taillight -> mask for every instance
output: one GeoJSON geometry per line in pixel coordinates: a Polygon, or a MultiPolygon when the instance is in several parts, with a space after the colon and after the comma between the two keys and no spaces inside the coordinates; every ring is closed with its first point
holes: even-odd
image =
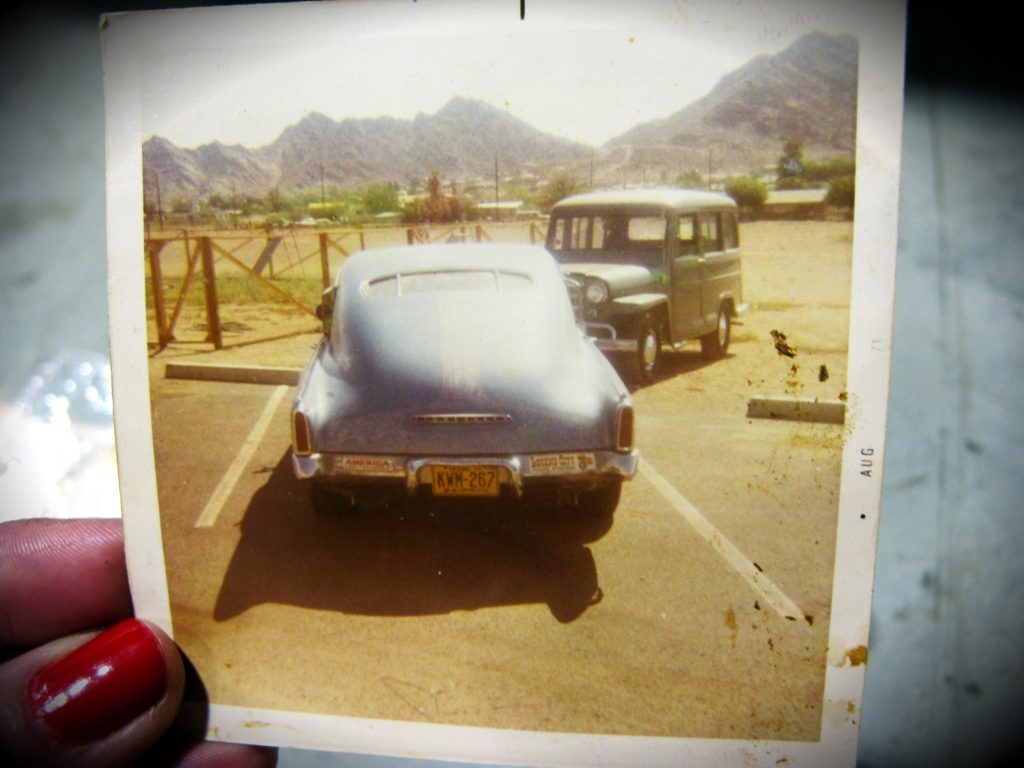
{"type": "Polygon", "coordinates": [[[293,450],[295,455],[302,456],[308,455],[312,452],[311,435],[308,419],[301,411],[294,411],[292,418],[292,434],[293,450]]]}
{"type": "Polygon", "coordinates": [[[616,442],[616,450],[625,452],[632,450],[634,442],[634,410],[632,406],[628,405],[620,405],[618,412],[616,442]]]}

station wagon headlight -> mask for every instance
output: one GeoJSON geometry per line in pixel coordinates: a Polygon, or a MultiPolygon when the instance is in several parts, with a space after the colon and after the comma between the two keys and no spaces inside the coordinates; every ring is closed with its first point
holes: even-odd
{"type": "Polygon", "coordinates": [[[603,282],[598,280],[587,281],[585,289],[585,297],[587,302],[591,304],[602,304],[608,300],[609,294],[607,285],[603,282]]]}

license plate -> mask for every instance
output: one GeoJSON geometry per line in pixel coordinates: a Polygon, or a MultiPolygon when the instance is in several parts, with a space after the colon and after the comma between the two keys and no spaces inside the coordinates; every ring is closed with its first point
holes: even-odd
{"type": "Polygon", "coordinates": [[[497,467],[477,466],[454,466],[440,465],[432,467],[432,491],[434,496],[458,496],[495,497],[499,495],[499,482],[498,471],[497,467]]]}

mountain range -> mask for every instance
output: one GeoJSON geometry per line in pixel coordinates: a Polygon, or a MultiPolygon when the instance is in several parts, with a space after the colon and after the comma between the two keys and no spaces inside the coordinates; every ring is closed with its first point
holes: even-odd
{"type": "Polygon", "coordinates": [[[496,157],[503,178],[528,172],[541,177],[563,168],[584,182],[592,178],[595,185],[672,181],[683,172],[744,173],[774,164],[786,138],[801,138],[808,156],[852,156],[855,144],[858,45],[854,37],[811,33],[776,55],[760,56],[722,78],[705,97],[664,118],[641,124],[595,148],[544,133],[521,120],[480,100],[456,96],[433,115],[418,114],[412,121],[387,117],[335,120],[314,112],[284,130],[273,143],[256,149],[213,142],[190,150],[155,135],[143,144],[143,167],[147,197],[158,183],[163,200],[192,199],[214,193],[264,195],[274,187],[283,192],[328,186],[354,189],[370,183],[422,181],[435,168],[445,180],[493,179],[496,157]]]}

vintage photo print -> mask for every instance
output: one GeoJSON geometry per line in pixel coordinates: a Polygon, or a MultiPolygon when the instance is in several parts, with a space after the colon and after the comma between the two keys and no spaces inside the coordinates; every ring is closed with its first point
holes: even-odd
{"type": "Polygon", "coordinates": [[[661,1],[645,3],[396,0],[227,7],[114,14],[102,18],[107,119],[109,272],[115,422],[130,576],[137,613],[170,631],[192,666],[187,725],[216,740],[510,765],[853,764],[867,648],[888,384],[902,97],[904,14],[898,3],[661,1]]]}

